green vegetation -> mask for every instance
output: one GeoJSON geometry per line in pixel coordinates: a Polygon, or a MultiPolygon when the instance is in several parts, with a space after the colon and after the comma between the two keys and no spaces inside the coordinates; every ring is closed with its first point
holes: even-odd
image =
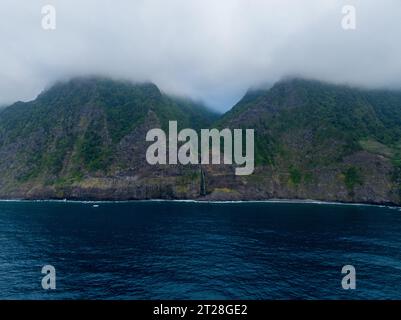
{"type": "Polygon", "coordinates": [[[289,171],[290,173],[290,181],[295,185],[296,185],[300,184],[302,180],[302,176],[301,172],[297,169],[292,167],[289,171]]]}
{"type": "Polygon", "coordinates": [[[281,81],[271,88],[251,91],[231,110],[221,117],[198,103],[183,98],[167,96],[151,83],[138,84],[101,78],[79,78],[63,83],[59,83],[42,93],[36,100],[26,103],[20,102],[0,110],[0,195],[20,190],[27,192],[45,186],[57,190],[57,194],[65,196],[69,187],[79,185],[92,189],[120,188],[121,181],[130,187],[126,194],[143,189],[143,197],[173,196],[176,189],[184,195],[195,191],[202,195],[208,195],[212,190],[238,197],[264,197],[268,195],[282,197],[300,195],[325,199],[328,188],[333,199],[353,200],[355,187],[360,186],[358,194],[365,192],[363,199],[401,201],[401,91],[365,90],[300,79],[281,81]],[[255,174],[247,177],[232,177],[234,170],[197,167],[184,170],[180,167],[147,169],[142,160],[146,150],[145,133],[151,128],[160,127],[166,131],[170,120],[178,120],[179,130],[190,127],[196,130],[203,128],[255,129],[255,174]],[[348,198],[344,199],[344,184],[349,192],[348,198]],[[397,193],[398,199],[392,198],[397,193]]]}
{"type": "Polygon", "coordinates": [[[367,140],[362,140],[359,142],[362,148],[367,151],[375,154],[379,154],[383,156],[389,158],[393,158],[394,154],[393,150],[389,147],[377,141],[373,140],[365,139],[367,140]]]}
{"type": "MultiPolygon", "coordinates": [[[[144,132],[136,132],[137,128],[149,121],[149,115],[153,112],[155,121],[152,125],[166,127],[169,120],[177,120],[180,127],[206,128],[217,118],[217,114],[192,101],[180,98],[173,98],[161,93],[155,85],[149,83],[139,84],[96,77],[93,78],[77,78],[65,83],[59,83],[41,94],[36,100],[26,103],[17,103],[0,111],[0,150],[11,150],[8,154],[10,159],[0,159],[0,170],[4,172],[9,171],[8,179],[17,181],[17,185],[34,181],[48,185],[54,183],[58,186],[66,186],[78,181],[88,174],[104,175],[109,173],[110,168],[123,166],[115,156],[118,145],[127,135],[134,134],[134,141],[144,143],[144,132]]],[[[3,175],[3,181],[7,178],[3,175]]]]}
{"type": "Polygon", "coordinates": [[[344,177],[344,182],[350,192],[353,192],[355,186],[357,185],[361,185],[363,182],[360,172],[361,171],[354,167],[349,167],[344,173],[343,171],[344,177]]]}

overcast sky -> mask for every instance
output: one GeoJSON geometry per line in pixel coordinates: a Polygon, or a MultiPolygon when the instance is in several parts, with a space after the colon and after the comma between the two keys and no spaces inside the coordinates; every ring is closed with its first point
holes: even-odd
{"type": "Polygon", "coordinates": [[[250,87],[265,83],[272,83],[284,76],[293,75],[372,87],[401,87],[401,0],[395,0],[296,0],[70,0],[0,0],[0,42],[0,105],[16,101],[33,99],[44,88],[57,80],[79,75],[100,74],[137,81],[152,81],[165,92],[189,96],[196,99],[201,99],[211,106],[222,111],[229,109],[250,87]],[[56,10],[56,30],[43,30],[41,8],[47,4],[53,5],[56,10]],[[342,6],[351,4],[356,8],[356,30],[346,30],[342,28],[342,6]]]}

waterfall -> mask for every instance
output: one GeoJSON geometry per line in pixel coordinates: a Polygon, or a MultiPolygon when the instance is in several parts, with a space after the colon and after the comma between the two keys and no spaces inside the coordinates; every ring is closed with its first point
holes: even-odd
{"type": "Polygon", "coordinates": [[[202,166],[200,166],[200,172],[201,176],[200,183],[200,196],[205,196],[206,194],[206,187],[205,176],[202,166]]]}

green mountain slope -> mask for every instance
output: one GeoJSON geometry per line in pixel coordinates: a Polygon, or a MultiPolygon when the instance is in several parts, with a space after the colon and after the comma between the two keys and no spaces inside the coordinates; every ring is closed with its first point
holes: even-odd
{"type": "Polygon", "coordinates": [[[400,203],[401,115],[401,92],[365,90],[300,79],[293,79],[277,83],[271,90],[250,92],[230,111],[221,118],[218,123],[220,127],[255,128],[255,156],[258,167],[255,174],[246,179],[246,187],[249,191],[240,191],[241,194],[253,193],[254,197],[267,198],[290,198],[369,202],[400,203]]]}
{"type": "Polygon", "coordinates": [[[0,198],[115,199],[148,199],[152,198],[218,200],[311,199],[317,200],[393,204],[401,205],[401,91],[366,90],[300,79],[281,81],[268,90],[255,90],[248,92],[238,104],[221,117],[193,101],[164,95],[153,83],[137,84],[100,78],[77,78],[68,82],[60,83],[45,91],[32,102],[15,104],[0,111],[0,198]],[[180,128],[255,128],[255,151],[256,165],[254,174],[247,176],[235,176],[232,165],[149,166],[145,158],[148,145],[144,139],[148,130],[159,127],[166,129],[170,120],[177,120],[180,128]]]}
{"type": "MultiPolygon", "coordinates": [[[[166,181],[155,181],[156,185],[146,180],[157,177],[158,168],[149,168],[144,158],[146,150],[145,137],[148,130],[157,127],[167,128],[168,120],[177,120],[180,127],[202,128],[207,127],[216,119],[217,115],[192,101],[166,96],[153,84],[136,84],[99,78],[78,78],[65,83],[60,83],[39,95],[36,100],[26,103],[16,103],[0,112],[0,171],[1,175],[0,192],[1,197],[82,197],[80,188],[85,189],[86,196],[97,198],[97,192],[101,192],[99,197],[107,197],[110,187],[114,183],[122,188],[140,188],[144,185],[156,189],[155,193],[144,192],[145,197],[163,196],[157,192],[166,181]],[[124,179],[128,181],[146,179],[141,183],[124,184],[124,179]],[[77,194],[70,194],[74,189],[77,194]]],[[[122,191],[126,193],[122,197],[143,198],[142,193],[122,191]]],[[[164,174],[175,177],[180,175],[168,170],[164,174]]],[[[115,199],[121,196],[117,190],[115,199]]]]}

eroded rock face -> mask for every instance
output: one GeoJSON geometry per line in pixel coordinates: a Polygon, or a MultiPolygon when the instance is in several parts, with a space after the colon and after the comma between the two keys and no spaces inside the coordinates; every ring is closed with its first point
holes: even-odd
{"type": "Polygon", "coordinates": [[[0,112],[0,198],[103,200],[168,199],[231,200],[304,199],[401,205],[401,92],[366,91],[303,80],[292,80],[277,84],[271,89],[248,94],[229,112],[218,120],[216,115],[189,101],[176,100],[164,95],[152,84],[134,84],[95,78],[84,78],[57,85],[29,103],[18,103],[0,112]],[[235,176],[235,165],[149,165],[145,160],[146,150],[149,145],[145,140],[146,133],[153,128],[165,128],[169,120],[176,120],[181,128],[251,128],[255,130],[255,151],[256,165],[254,173],[248,176],[235,176]]]}

